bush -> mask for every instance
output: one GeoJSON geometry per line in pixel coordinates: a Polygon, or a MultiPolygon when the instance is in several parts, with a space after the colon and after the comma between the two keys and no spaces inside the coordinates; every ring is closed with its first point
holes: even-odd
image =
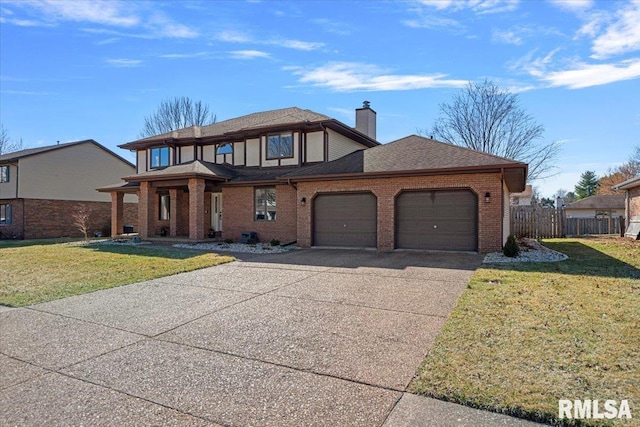
{"type": "Polygon", "coordinates": [[[225,241],[224,242],[228,244],[234,243],[234,240],[231,238],[227,238],[223,240],[225,241]]]}
{"type": "Polygon", "coordinates": [[[278,246],[280,245],[280,241],[277,239],[272,239],[270,243],[272,247],[273,246],[278,246]]]}
{"type": "Polygon", "coordinates": [[[255,240],[251,238],[250,238],[246,240],[246,243],[249,245],[254,245],[256,244],[256,240],[255,240]]]}
{"type": "Polygon", "coordinates": [[[503,248],[503,254],[508,257],[513,257],[517,256],[520,250],[515,238],[514,234],[510,234],[507,239],[506,243],[503,248]]]}

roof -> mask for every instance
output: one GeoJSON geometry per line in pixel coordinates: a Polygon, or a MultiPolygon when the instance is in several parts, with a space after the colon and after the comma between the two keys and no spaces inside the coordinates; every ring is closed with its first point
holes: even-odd
{"type": "Polygon", "coordinates": [[[532,185],[527,185],[525,186],[525,190],[522,192],[518,192],[512,193],[509,195],[513,197],[524,198],[532,198],[533,196],[533,192],[532,185]]]}
{"type": "Polygon", "coordinates": [[[104,150],[115,157],[133,167],[135,167],[135,165],[100,144],[91,138],[87,140],[84,140],[59,144],[22,150],[0,155],[0,163],[5,162],[11,162],[31,156],[45,153],[56,150],[63,149],[73,146],[89,143],[93,144],[104,150]]]}
{"type": "Polygon", "coordinates": [[[304,168],[286,175],[287,178],[368,173],[372,174],[394,172],[429,171],[454,172],[507,168],[522,169],[520,180],[514,175],[514,180],[520,182],[511,182],[513,189],[524,189],[527,165],[523,163],[489,154],[415,135],[412,135],[390,143],[355,152],[336,160],[304,168]]]}
{"type": "Polygon", "coordinates": [[[189,177],[198,177],[224,181],[231,179],[235,174],[232,169],[226,166],[198,160],[189,162],[165,167],[125,177],[122,180],[135,182],[161,180],[176,177],[182,178],[189,177]]]}
{"type": "Polygon", "coordinates": [[[193,126],[162,134],[141,139],[120,145],[121,148],[134,149],[149,147],[160,143],[165,144],[170,141],[175,143],[181,140],[190,142],[196,140],[218,142],[235,138],[239,138],[260,130],[281,128],[297,126],[304,126],[324,124],[335,128],[340,131],[353,133],[353,137],[368,146],[378,145],[378,142],[364,134],[328,116],[314,112],[310,110],[296,107],[285,108],[255,113],[230,119],[205,126],[193,126]]]}
{"type": "Polygon", "coordinates": [[[625,195],[596,195],[594,196],[590,196],[569,204],[565,206],[565,209],[624,209],[625,205],[625,195]]]}
{"type": "Polygon", "coordinates": [[[625,190],[640,186],[640,176],[638,176],[622,182],[611,187],[615,190],[625,190]]]}

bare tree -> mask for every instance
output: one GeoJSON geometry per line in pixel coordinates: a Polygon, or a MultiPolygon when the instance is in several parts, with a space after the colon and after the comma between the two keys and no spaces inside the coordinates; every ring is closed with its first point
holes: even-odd
{"type": "Polygon", "coordinates": [[[140,134],[140,138],[148,137],[157,135],[192,126],[202,126],[212,124],[216,122],[216,115],[209,112],[209,106],[204,104],[200,101],[195,102],[188,97],[175,97],[162,101],[155,112],[144,119],[144,126],[140,134]]]}
{"type": "Polygon", "coordinates": [[[11,140],[8,130],[6,129],[0,124],[0,155],[17,151],[21,150],[23,144],[21,139],[18,141],[11,140]]]}
{"type": "Polygon", "coordinates": [[[91,210],[83,205],[75,211],[72,215],[73,221],[74,219],[74,224],[79,231],[83,234],[84,240],[88,240],[88,235],[89,221],[91,210]]]}
{"type": "Polygon", "coordinates": [[[559,149],[559,143],[544,143],[543,139],[544,127],[536,122],[533,117],[520,107],[517,95],[499,87],[486,79],[483,83],[470,82],[454,98],[452,102],[440,104],[440,114],[432,129],[432,134],[441,141],[528,163],[528,179],[532,180],[552,176],[556,169],[554,165],[559,149]]]}

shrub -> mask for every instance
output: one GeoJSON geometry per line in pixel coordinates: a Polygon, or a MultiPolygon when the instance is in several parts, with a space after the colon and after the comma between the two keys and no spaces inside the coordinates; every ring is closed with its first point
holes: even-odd
{"type": "Polygon", "coordinates": [[[503,254],[508,257],[513,257],[517,256],[520,250],[515,238],[514,234],[510,234],[507,239],[506,243],[503,248],[503,254]]]}
{"type": "Polygon", "coordinates": [[[231,238],[227,238],[223,240],[225,241],[224,242],[228,244],[234,243],[234,240],[231,238]]]}
{"type": "Polygon", "coordinates": [[[249,245],[255,245],[256,243],[256,241],[254,239],[250,238],[246,240],[246,243],[249,245]]]}
{"type": "Polygon", "coordinates": [[[280,245],[280,241],[277,239],[272,239],[270,243],[272,247],[273,246],[278,246],[280,245]]]}

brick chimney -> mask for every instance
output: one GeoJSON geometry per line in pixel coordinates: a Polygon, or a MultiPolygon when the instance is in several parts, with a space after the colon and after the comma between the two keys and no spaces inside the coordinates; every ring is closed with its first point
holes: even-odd
{"type": "Polygon", "coordinates": [[[370,108],[370,101],[363,101],[363,107],[356,109],[356,118],[355,122],[356,124],[355,129],[363,133],[371,138],[375,140],[376,138],[376,112],[370,108]]]}

